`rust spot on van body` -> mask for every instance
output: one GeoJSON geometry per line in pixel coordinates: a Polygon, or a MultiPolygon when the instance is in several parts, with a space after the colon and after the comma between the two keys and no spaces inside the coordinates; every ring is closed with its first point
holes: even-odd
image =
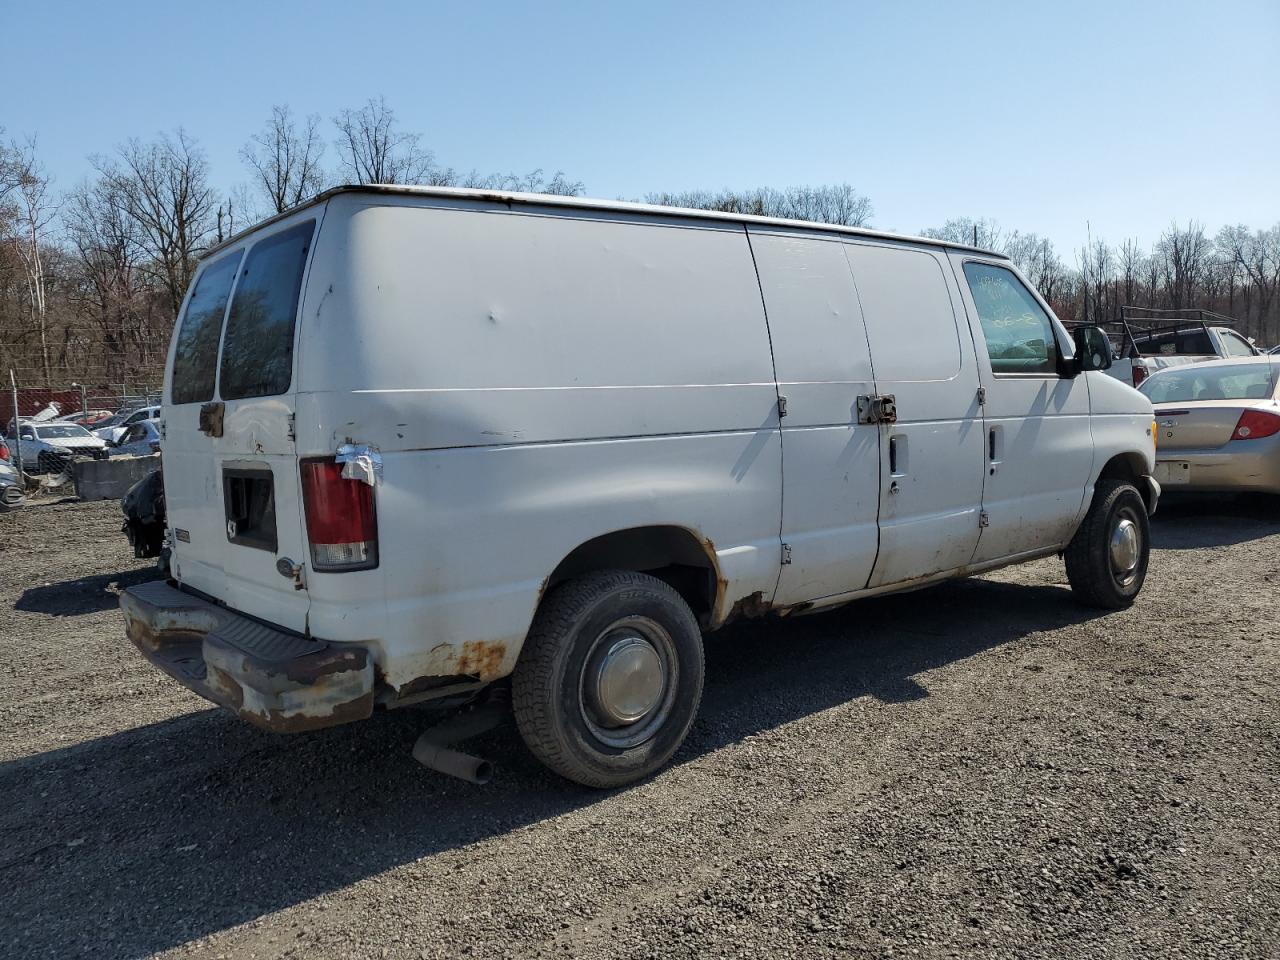
{"type": "Polygon", "coordinates": [[[491,643],[483,641],[469,641],[462,644],[457,660],[457,673],[476,676],[482,679],[495,679],[500,672],[506,653],[506,645],[501,643],[491,643]]]}

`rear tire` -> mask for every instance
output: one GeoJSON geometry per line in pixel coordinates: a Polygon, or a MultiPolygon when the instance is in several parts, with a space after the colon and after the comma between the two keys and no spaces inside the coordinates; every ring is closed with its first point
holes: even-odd
{"type": "Polygon", "coordinates": [[[1138,489],[1124,480],[1100,480],[1096,487],[1092,503],[1083,522],[1065,551],[1066,572],[1071,588],[1079,601],[1088,606],[1105,609],[1121,609],[1130,605],[1143,587],[1148,566],[1150,546],[1149,522],[1145,504],[1138,489]]]}
{"type": "Polygon", "coordinates": [[[686,602],[667,583],[642,573],[604,570],[563,583],[545,598],[536,615],[513,675],[513,710],[522,737],[533,755],[562,777],[589,787],[608,788],[636,782],[660,769],[682,744],[696,715],[703,687],[704,665],[700,628],[686,602]]]}

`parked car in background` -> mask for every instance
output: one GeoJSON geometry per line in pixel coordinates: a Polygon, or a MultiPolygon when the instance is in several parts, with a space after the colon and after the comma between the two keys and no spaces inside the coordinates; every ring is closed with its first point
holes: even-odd
{"type": "MultiPolygon", "coordinates": [[[[1067,332],[1006,256],[960,245],[833,226],[603,201],[417,187],[337,188],[209,251],[192,283],[171,343],[164,390],[164,484],[174,579],[129,587],[121,597],[128,637],[160,670],[253,723],[282,733],[320,728],[431,700],[459,703],[510,677],[514,719],[532,753],[564,777],[600,788],[628,783],[658,770],[680,746],[694,720],[703,690],[703,634],[737,618],[798,614],[1061,553],[1073,592],[1082,603],[1111,610],[1131,604],[1143,585],[1149,556],[1148,517],[1157,504],[1150,401],[1105,373],[1112,349],[1098,326],[1067,332]]],[[[425,764],[439,761],[435,747],[414,754],[425,764]]]]}
{"type": "Polygon", "coordinates": [[[63,472],[75,458],[107,459],[110,452],[108,443],[78,425],[57,421],[34,422],[21,421],[18,432],[24,469],[30,473],[63,472]]]}
{"type": "Polygon", "coordinates": [[[1213,361],[1157,372],[1139,388],[1154,404],[1158,434],[1156,479],[1171,490],[1224,491],[1255,491],[1280,494],[1280,356],[1213,361]]]}
{"type": "Polygon", "coordinates": [[[107,425],[107,421],[111,420],[115,415],[109,410],[89,410],[68,415],[61,418],[64,422],[70,422],[82,426],[91,431],[107,425]]]}
{"type": "Polygon", "coordinates": [[[4,437],[0,434],[0,510],[15,508],[22,505],[25,500],[24,485],[14,465],[12,452],[4,437]]]}
{"type": "Polygon", "coordinates": [[[159,421],[154,419],[144,419],[135,422],[124,429],[124,433],[111,451],[111,456],[144,456],[159,452],[161,437],[158,425],[159,421]]]}
{"type": "Polygon", "coordinates": [[[1110,370],[1111,375],[1137,387],[1149,376],[1160,370],[1221,358],[1258,356],[1262,351],[1231,327],[1235,322],[1232,318],[1202,310],[1160,310],[1123,306],[1120,321],[1104,324],[1116,349],[1116,359],[1110,370]]]}
{"type": "Polygon", "coordinates": [[[1268,353],[1270,355],[1280,355],[1280,345],[1277,345],[1269,350],[1268,353]]]}
{"type": "Polygon", "coordinates": [[[118,443],[129,427],[138,422],[145,420],[157,420],[160,416],[161,407],[157,405],[150,405],[125,412],[124,410],[116,415],[119,419],[94,429],[94,434],[103,440],[113,443],[118,443]]]}

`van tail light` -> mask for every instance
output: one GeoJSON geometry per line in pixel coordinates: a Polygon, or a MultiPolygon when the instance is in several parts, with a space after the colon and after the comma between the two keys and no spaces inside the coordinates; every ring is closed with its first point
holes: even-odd
{"type": "Polygon", "coordinates": [[[1149,377],[1149,372],[1142,363],[1135,361],[1132,367],[1132,385],[1136,388],[1149,377]]]}
{"type": "Polygon", "coordinates": [[[1258,439],[1274,435],[1280,432],[1280,415],[1260,410],[1246,410],[1241,415],[1231,436],[1230,440],[1258,439]]]}
{"type": "Polygon", "coordinates": [[[331,458],[301,460],[300,465],[305,516],[313,570],[334,572],[371,569],[378,566],[377,529],[373,487],[359,480],[341,477],[342,465],[331,458]]]}
{"type": "Polygon", "coordinates": [[[0,461],[6,461],[10,460],[10,452],[8,447],[4,442],[0,441],[0,461]]]}

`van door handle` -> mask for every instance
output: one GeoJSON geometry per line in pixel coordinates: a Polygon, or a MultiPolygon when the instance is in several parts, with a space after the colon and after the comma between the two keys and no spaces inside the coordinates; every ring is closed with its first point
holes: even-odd
{"type": "Polygon", "coordinates": [[[1000,426],[991,426],[988,431],[988,449],[989,471],[990,475],[994,475],[998,464],[1001,462],[1003,454],[1003,432],[1000,426]]]}

